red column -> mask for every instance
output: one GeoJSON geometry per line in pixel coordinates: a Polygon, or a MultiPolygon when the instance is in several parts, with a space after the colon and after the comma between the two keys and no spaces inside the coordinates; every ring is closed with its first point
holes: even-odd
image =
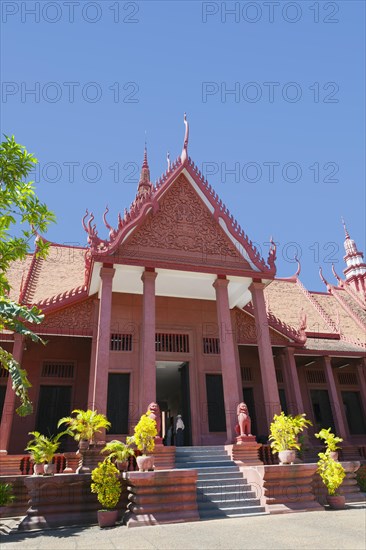
{"type": "Polygon", "coordinates": [[[90,367],[89,376],[88,399],[88,408],[93,410],[94,404],[94,392],[95,376],[96,358],[98,335],[98,329],[99,307],[99,300],[95,299],[93,303],[93,331],[91,349],[90,367]]]}
{"type": "Polygon", "coordinates": [[[274,414],[278,414],[281,410],[280,402],[272,350],[263,290],[265,286],[263,283],[253,281],[249,288],[251,292],[254,308],[254,312],[257,335],[257,340],[260,365],[264,397],[264,404],[268,430],[274,414]]]}
{"type": "Polygon", "coordinates": [[[294,355],[294,348],[285,348],[281,357],[283,364],[285,377],[286,387],[289,393],[289,401],[288,405],[289,407],[290,413],[295,415],[304,413],[304,407],[301,392],[298,375],[296,363],[294,355]]]}
{"type": "Polygon", "coordinates": [[[329,395],[333,418],[335,425],[336,435],[337,435],[343,438],[345,443],[348,437],[345,423],[342,412],[343,405],[344,404],[340,402],[334,378],[333,371],[331,364],[331,358],[328,356],[324,356],[323,361],[325,373],[329,395]]]}
{"type": "Polygon", "coordinates": [[[234,336],[232,326],[228,295],[228,287],[229,281],[226,279],[217,279],[213,284],[216,292],[216,300],[220,340],[220,347],[221,363],[226,419],[227,444],[233,443],[236,437],[235,428],[237,421],[236,410],[238,405],[242,400],[242,392],[238,382],[239,378],[238,373],[239,366],[236,359],[234,336]]]}
{"type": "Polygon", "coordinates": [[[97,410],[99,413],[106,414],[107,410],[108,375],[109,365],[110,343],[111,312],[112,306],[112,286],[115,269],[110,267],[102,267],[100,271],[101,284],[98,325],[98,331],[96,351],[96,358],[94,372],[94,381],[92,395],[92,409],[97,410]]]}
{"type": "Polygon", "coordinates": [[[141,358],[140,367],[140,407],[141,413],[146,412],[148,405],[152,402],[156,401],[156,362],[155,339],[155,281],[158,274],[154,271],[149,271],[145,270],[141,278],[143,282],[143,297],[142,324],[140,354],[141,358]]]}
{"type": "MultiPolygon", "coordinates": [[[[12,429],[13,419],[15,414],[16,402],[16,395],[12,387],[12,380],[9,374],[5,397],[1,422],[0,439],[0,453],[6,454],[9,450],[9,446],[12,429]]],[[[20,364],[22,360],[24,342],[23,338],[20,334],[14,333],[13,358],[20,364]]]]}

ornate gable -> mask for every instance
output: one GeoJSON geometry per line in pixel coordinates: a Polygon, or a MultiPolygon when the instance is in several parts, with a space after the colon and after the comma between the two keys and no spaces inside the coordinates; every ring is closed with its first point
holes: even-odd
{"type": "Polygon", "coordinates": [[[250,266],[214,218],[212,214],[189,183],[185,175],[181,174],[160,200],[158,208],[156,212],[151,211],[147,214],[144,222],[119,248],[116,253],[121,258],[128,257],[159,260],[189,264],[243,269],[251,270],[250,266]]]}

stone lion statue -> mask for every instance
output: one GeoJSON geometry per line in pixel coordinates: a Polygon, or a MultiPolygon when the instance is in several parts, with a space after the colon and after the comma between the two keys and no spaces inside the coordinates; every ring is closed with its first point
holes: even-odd
{"type": "Polygon", "coordinates": [[[160,436],[161,430],[161,413],[159,405],[155,402],[151,402],[148,408],[149,414],[150,412],[149,417],[154,420],[155,420],[156,424],[157,431],[157,435],[160,436]]]}
{"type": "Polygon", "coordinates": [[[238,425],[238,432],[240,436],[247,436],[251,435],[251,421],[248,410],[247,405],[243,402],[242,402],[238,405],[237,409],[238,425]]]}

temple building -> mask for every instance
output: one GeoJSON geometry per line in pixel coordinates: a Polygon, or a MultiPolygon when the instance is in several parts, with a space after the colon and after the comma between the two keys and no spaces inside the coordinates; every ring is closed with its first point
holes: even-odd
{"type": "Polygon", "coordinates": [[[294,414],[305,412],[313,424],[310,436],[321,427],[330,427],[350,445],[361,445],[365,441],[366,425],[365,331],[366,327],[366,263],[345,226],[345,266],[343,278],[333,270],[336,281],[328,283],[320,271],[325,292],[309,292],[300,281],[300,269],[290,278],[276,277],[276,247],[272,240],[268,258],[262,258],[246,234],[188,155],[188,123],[185,118],[186,131],[182,153],[154,185],[151,181],[146,147],[135,201],[118,218],[116,227],[111,227],[104,213],[105,239],[98,233],[93,214],[86,214],[82,222],[89,242],[85,248],[51,243],[47,259],[38,258],[33,252],[25,260],[14,263],[8,273],[11,286],[11,298],[23,304],[36,304],[45,314],[44,322],[33,329],[48,341],[45,346],[24,339],[18,334],[4,333],[0,335],[3,347],[11,352],[27,371],[31,382],[30,397],[34,405],[34,413],[24,419],[16,415],[17,399],[4,369],[0,377],[2,419],[0,450],[13,454],[23,452],[32,430],[53,434],[57,429],[57,420],[77,408],[94,408],[107,415],[112,424],[106,439],[125,438],[151,402],[158,401],[163,414],[163,436],[170,418],[182,414],[185,426],[185,445],[210,445],[232,443],[235,437],[237,403],[245,400],[252,419],[252,432],[265,442],[273,415],[281,410],[294,414]]]}

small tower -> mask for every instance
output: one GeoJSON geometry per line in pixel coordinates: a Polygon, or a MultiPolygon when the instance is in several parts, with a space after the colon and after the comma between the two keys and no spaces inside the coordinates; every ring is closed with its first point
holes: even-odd
{"type": "Polygon", "coordinates": [[[342,218],[346,238],[344,242],[345,253],[344,260],[347,266],[345,270],[343,271],[346,279],[346,282],[358,292],[366,292],[366,265],[363,260],[363,253],[357,250],[357,247],[354,240],[351,239],[344,220],[342,218]]]}
{"type": "Polygon", "coordinates": [[[150,171],[147,158],[147,149],[145,144],[144,155],[144,157],[142,166],[141,171],[137,194],[142,195],[148,192],[152,189],[152,184],[150,180],[150,171]]]}

